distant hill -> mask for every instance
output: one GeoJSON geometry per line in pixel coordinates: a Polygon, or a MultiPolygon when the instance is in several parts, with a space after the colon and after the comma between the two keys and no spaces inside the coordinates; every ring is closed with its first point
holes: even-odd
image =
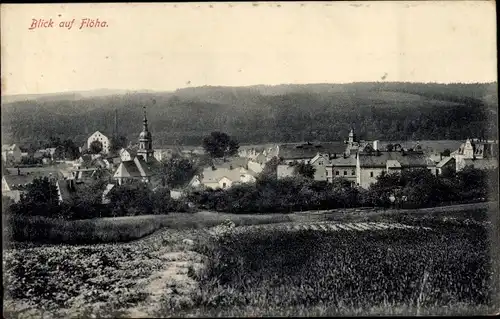
{"type": "Polygon", "coordinates": [[[154,91],[143,90],[139,91],[123,90],[101,89],[97,90],[84,91],[68,92],[54,93],[44,94],[29,94],[7,95],[2,96],[2,103],[11,103],[25,101],[51,101],[72,100],[76,100],[88,98],[110,96],[115,95],[119,95],[139,93],[150,93],[154,91]]]}
{"type": "Polygon", "coordinates": [[[346,139],[350,126],[354,124],[359,137],[367,139],[394,140],[418,139],[423,140],[443,139],[457,140],[472,136],[496,136],[496,120],[498,97],[497,83],[481,84],[369,83],[354,83],[350,84],[309,84],[303,85],[287,84],[275,86],[222,87],[212,86],[185,88],[170,92],[104,90],[18,97],[2,97],[2,138],[5,142],[30,143],[56,136],[72,139],[81,144],[89,134],[97,130],[111,135],[113,131],[115,107],[118,111],[119,132],[134,142],[142,126],[142,107],[146,105],[155,146],[171,144],[200,145],[203,136],[215,130],[227,132],[243,143],[290,142],[306,140],[334,141],[346,139]]]}

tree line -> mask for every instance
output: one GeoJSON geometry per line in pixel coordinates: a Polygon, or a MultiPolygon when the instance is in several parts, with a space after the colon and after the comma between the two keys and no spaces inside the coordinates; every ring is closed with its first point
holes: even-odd
{"type": "Polygon", "coordinates": [[[462,203],[486,200],[498,200],[498,168],[494,170],[480,170],[469,166],[459,172],[445,171],[439,176],[433,175],[425,169],[403,171],[401,174],[383,174],[378,177],[376,182],[367,189],[357,188],[343,178],[334,178],[332,183],[317,181],[299,174],[295,176],[279,179],[265,171],[258,177],[256,183],[234,185],[228,189],[188,189],[180,199],[171,199],[169,187],[159,186],[154,190],[145,183],[139,182],[115,186],[107,195],[108,203],[103,203],[103,192],[107,182],[97,179],[92,183],[81,186],[76,194],[69,202],[59,203],[57,189],[54,183],[45,178],[36,179],[26,190],[18,203],[9,202],[8,198],[3,198],[7,215],[38,216],[67,219],[82,219],[117,216],[132,216],[148,214],[167,214],[171,212],[191,212],[195,209],[200,209],[231,213],[286,213],[309,210],[360,207],[387,207],[414,208],[429,207],[443,204],[462,203]]]}

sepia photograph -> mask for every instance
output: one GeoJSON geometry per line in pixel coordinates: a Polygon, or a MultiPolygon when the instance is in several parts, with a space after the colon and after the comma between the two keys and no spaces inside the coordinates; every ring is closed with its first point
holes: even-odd
{"type": "Polygon", "coordinates": [[[175,2],[149,3],[1,4],[1,81],[3,318],[308,317],[499,315],[500,311],[499,161],[496,5],[494,1],[454,1],[175,2]]]}

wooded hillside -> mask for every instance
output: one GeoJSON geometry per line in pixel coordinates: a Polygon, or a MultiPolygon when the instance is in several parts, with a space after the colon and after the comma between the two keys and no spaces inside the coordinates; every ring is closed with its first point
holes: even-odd
{"type": "Polygon", "coordinates": [[[243,143],[288,142],[307,140],[328,141],[345,139],[353,123],[360,138],[387,140],[426,139],[463,139],[469,137],[495,137],[498,96],[496,83],[486,84],[447,84],[391,83],[354,83],[350,84],[323,84],[233,87],[200,87],[180,89],[173,92],[144,92],[134,93],[122,91],[96,94],[65,93],[60,95],[40,96],[14,97],[9,104],[9,97],[3,97],[2,114],[2,138],[4,143],[14,142],[24,144],[55,136],[72,139],[79,144],[84,142],[90,133],[99,130],[107,135],[113,132],[115,107],[118,111],[119,132],[134,142],[142,126],[142,107],[146,105],[155,148],[168,144],[200,145],[203,136],[215,130],[224,131],[243,143]]]}

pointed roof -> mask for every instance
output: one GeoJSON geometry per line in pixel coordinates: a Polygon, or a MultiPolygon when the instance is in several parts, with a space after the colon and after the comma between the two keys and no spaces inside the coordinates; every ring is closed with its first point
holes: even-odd
{"type": "Polygon", "coordinates": [[[450,156],[451,157],[445,157],[441,160],[436,165],[437,168],[441,168],[442,167],[452,160],[455,160],[455,158],[450,156]]]}
{"type": "Polygon", "coordinates": [[[58,180],[56,183],[57,188],[59,192],[60,198],[63,202],[66,201],[70,200],[73,194],[71,194],[75,191],[70,189],[70,188],[67,180],[58,180]]]}
{"type": "Polygon", "coordinates": [[[152,136],[151,137],[151,132],[149,132],[148,127],[148,122],[146,112],[146,108],[144,105],[143,110],[144,108],[143,128],[142,132],[140,133],[139,138],[141,140],[151,140],[152,136]]]}
{"type": "Polygon", "coordinates": [[[128,152],[128,153],[132,158],[136,156],[137,154],[137,150],[136,148],[128,147],[126,148],[124,148],[120,149],[119,153],[120,155],[124,152],[128,152]]]}
{"type": "Polygon", "coordinates": [[[116,185],[114,184],[107,184],[105,190],[104,190],[102,195],[103,199],[103,203],[110,201],[106,198],[109,193],[116,185]]]}
{"type": "Polygon", "coordinates": [[[226,178],[234,182],[240,181],[241,177],[247,174],[253,176],[256,174],[253,171],[240,168],[241,169],[235,168],[231,169],[226,167],[218,168],[214,170],[210,167],[204,169],[200,181],[203,183],[210,183],[219,182],[221,179],[226,178]]]}
{"type": "Polygon", "coordinates": [[[7,151],[12,151],[18,146],[15,144],[10,144],[12,145],[7,144],[3,144],[2,147],[2,152],[7,151]]]}
{"type": "Polygon", "coordinates": [[[134,178],[141,177],[141,173],[137,167],[134,161],[130,161],[123,161],[119,166],[115,172],[115,173],[113,177],[118,178],[134,178]]]}
{"type": "Polygon", "coordinates": [[[154,166],[158,163],[157,161],[152,159],[151,163],[149,162],[145,162],[141,156],[136,156],[133,160],[127,161],[122,161],[121,163],[115,172],[113,176],[115,178],[132,178],[149,177],[153,175],[152,170],[154,166]]]}

